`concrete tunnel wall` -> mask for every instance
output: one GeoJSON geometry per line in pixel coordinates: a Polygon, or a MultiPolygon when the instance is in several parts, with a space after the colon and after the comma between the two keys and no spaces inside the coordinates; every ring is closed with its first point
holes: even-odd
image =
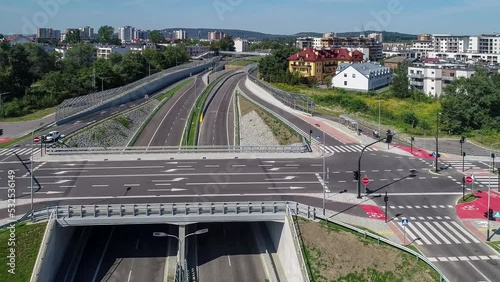
{"type": "Polygon", "coordinates": [[[46,231],[43,238],[32,275],[30,282],[49,282],[54,281],[59,267],[62,261],[75,229],[74,227],[63,227],[58,224],[56,220],[52,219],[47,224],[46,231]]]}
{"type": "Polygon", "coordinates": [[[289,282],[300,282],[304,281],[302,275],[299,259],[297,255],[298,251],[295,246],[291,228],[289,222],[288,217],[284,217],[286,218],[284,223],[278,222],[266,222],[266,226],[268,230],[270,236],[275,247],[287,280],[289,282]]]}

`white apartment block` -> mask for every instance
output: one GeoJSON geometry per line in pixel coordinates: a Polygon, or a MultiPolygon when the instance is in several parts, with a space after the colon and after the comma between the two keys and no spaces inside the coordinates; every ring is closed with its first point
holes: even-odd
{"type": "Polygon", "coordinates": [[[415,53],[415,57],[413,58],[423,58],[427,57],[428,53],[434,51],[434,47],[433,42],[432,40],[418,40],[413,42],[412,46],[410,48],[411,52],[415,53]]]}
{"type": "Polygon", "coordinates": [[[469,78],[473,76],[475,72],[474,70],[470,68],[465,64],[434,63],[429,63],[427,64],[414,64],[408,68],[408,76],[411,86],[421,91],[430,96],[438,97],[443,93],[443,89],[454,80],[461,77],[469,78]]]}
{"type": "Polygon", "coordinates": [[[134,39],[138,39],[140,40],[147,41],[149,40],[149,36],[151,32],[150,30],[142,30],[138,29],[134,31],[134,39]]]}
{"type": "Polygon", "coordinates": [[[392,73],[391,69],[372,62],[367,62],[363,63],[359,63],[351,64],[341,63],[336,70],[336,74],[332,79],[332,87],[347,89],[365,92],[382,88],[388,86],[392,80],[392,73]]]}
{"type": "Polygon", "coordinates": [[[432,58],[449,59],[456,60],[458,61],[471,63],[478,62],[484,62],[492,64],[496,64],[500,63],[500,53],[493,54],[491,53],[472,53],[464,52],[460,53],[440,52],[429,52],[427,56],[432,58]]]}
{"type": "Polygon", "coordinates": [[[368,38],[372,38],[376,40],[378,42],[383,42],[383,40],[384,38],[382,33],[372,33],[368,35],[368,38]]]}
{"type": "Polygon", "coordinates": [[[181,30],[176,30],[178,31],[173,31],[172,36],[174,37],[171,39],[180,40],[185,40],[187,39],[186,32],[187,31],[181,30]]]}
{"type": "Polygon", "coordinates": [[[313,48],[320,48],[322,47],[322,43],[321,42],[323,38],[319,37],[300,37],[296,39],[296,47],[300,49],[313,48]]]}
{"type": "Polygon", "coordinates": [[[135,32],[135,28],[130,26],[123,26],[125,27],[120,27],[118,31],[118,37],[121,41],[122,43],[126,43],[130,42],[136,38],[134,38],[135,32]]]}
{"type": "Polygon", "coordinates": [[[238,38],[234,40],[236,52],[247,52],[248,50],[249,43],[248,40],[243,39],[239,38],[238,38]]]}
{"type": "Polygon", "coordinates": [[[443,52],[462,53],[467,51],[469,47],[469,36],[458,36],[446,34],[433,34],[433,46],[435,52],[443,52]]]}

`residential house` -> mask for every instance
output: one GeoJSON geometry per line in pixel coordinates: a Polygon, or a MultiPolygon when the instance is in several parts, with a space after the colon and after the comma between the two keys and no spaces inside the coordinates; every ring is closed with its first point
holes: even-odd
{"type": "Polygon", "coordinates": [[[289,64],[289,72],[298,72],[303,77],[313,79],[324,82],[328,80],[335,75],[336,68],[341,63],[359,63],[363,61],[364,54],[356,50],[351,52],[343,48],[321,49],[307,48],[297,53],[292,55],[288,58],[289,64]]]}
{"type": "Polygon", "coordinates": [[[363,63],[359,63],[351,64],[341,63],[336,70],[336,74],[332,79],[332,87],[366,92],[379,89],[388,86],[392,80],[392,72],[390,68],[373,62],[365,62],[363,63]]]}

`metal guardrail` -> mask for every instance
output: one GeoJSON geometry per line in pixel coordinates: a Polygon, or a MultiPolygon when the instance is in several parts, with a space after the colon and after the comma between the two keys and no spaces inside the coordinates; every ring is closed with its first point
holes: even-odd
{"type": "Polygon", "coordinates": [[[302,111],[311,114],[314,109],[314,102],[310,98],[305,95],[283,91],[275,88],[254,76],[252,73],[259,65],[256,63],[248,66],[245,70],[250,78],[258,85],[284,104],[294,109],[302,111]]]}
{"type": "MultiPolygon", "coordinates": [[[[300,266],[303,280],[307,282],[311,281],[307,267],[307,265],[305,261],[301,242],[294,219],[292,215],[294,214],[291,210],[289,204],[287,207],[287,215],[288,221],[290,225],[290,229],[292,229],[292,233],[294,241],[295,246],[297,249],[297,255],[299,259],[300,266]]],[[[296,207],[298,208],[298,206],[296,203],[296,207]]]]}
{"type": "Polygon", "coordinates": [[[308,152],[307,146],[277,146],[273,145],[263,146],[246,146],[233,145],[229,146],[197,146],[187,147],[189,146],[177,147],[172,146],[164,147],[111,147],[105,148],[101,147],[83,148],[46,148],[46,154],[54,156],[59,155],[86,155],[109,154],[156,154],[161,153],[165,154],[200,153],[303,153],[308,152]]]}
{"type": "Polygon", "coordinates": [[[398,244],[387,239],[383,237],[355,227],[350,225],[330,218],[326,216],[318,215],[316,212],[316,208],[306,205],[302,205],[298,203],[290,203],[290,210],[296,215],[305,218],[314,220],[319,219],[324,220],[337,225],[356,232],[366,237],[369,237],[378,241],[379,243],[382,242],[405,252],[415,256],[417,260],[421,260],[423,261],[438,273],[440,277],[440,281],[444,281],[449,282],[448,278],[445,275],[439,268],[424,256],[417,252],[405,246],[398,244]]]}
{"type": "Polygon", "coordinates": [[[100,106],[108,102],[119,98],[126,94],[130,90],[157,79],[181,70],[209,63],[215,63],[219,60],[216,58],[208,61],[198,61],[173,67],[143,78],[134,82],[124,86],[90,94],[64,100],[56,109],[56,116],[55,120],[58,121],[77,114],[81,112],[91,110],[100,106]]]}

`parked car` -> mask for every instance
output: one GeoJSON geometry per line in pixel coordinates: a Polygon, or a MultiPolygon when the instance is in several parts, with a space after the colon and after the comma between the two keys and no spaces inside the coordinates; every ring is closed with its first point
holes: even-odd
{"type": "Polygon", "coordinates": [[[61,138],[61,134],[57,131],[52,131],[45,135],[43,142],[48,143],[56,142],[57,141],[61,138]]]}

